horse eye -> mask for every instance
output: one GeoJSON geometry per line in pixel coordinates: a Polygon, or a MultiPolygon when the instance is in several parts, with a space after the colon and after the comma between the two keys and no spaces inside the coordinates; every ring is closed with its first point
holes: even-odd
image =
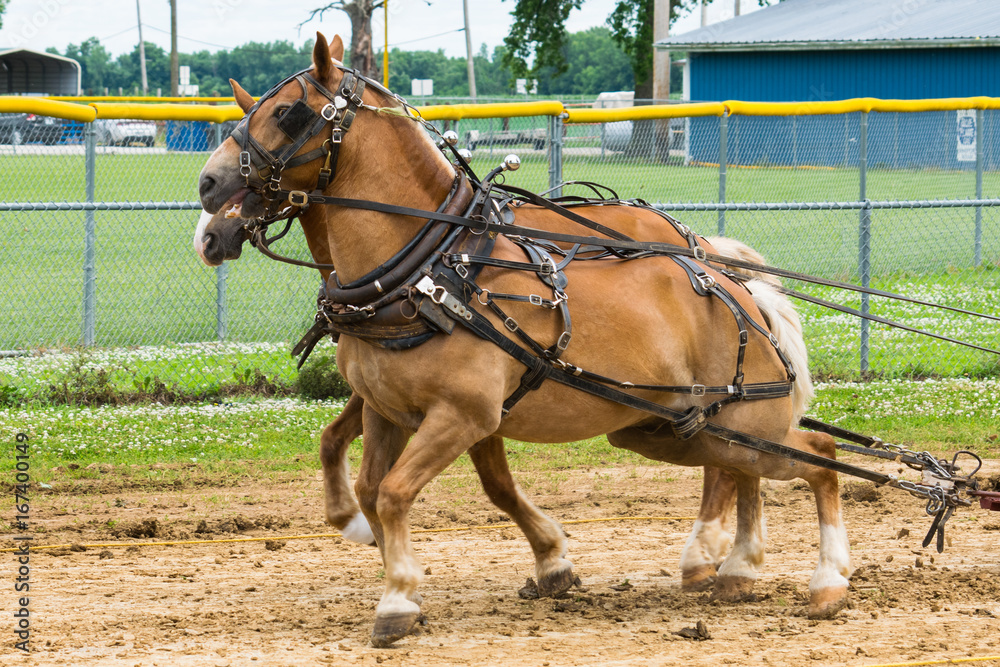
{"type": "Polygon", "coordinates": [[[277,107],[276,108],[274,114],[275,117],[279,118],[284,115],[284,114],[288,109],[290,105],[282,105],[277,107]]]}

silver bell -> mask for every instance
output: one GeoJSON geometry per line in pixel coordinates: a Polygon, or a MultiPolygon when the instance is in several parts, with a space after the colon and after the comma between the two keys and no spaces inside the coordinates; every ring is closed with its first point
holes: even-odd
{"type": "Polygon", "coordinates": [[[448,130],[442,134],[442,138],[447,145],[451,146],[455,146],[458,142],[458,136],[456,132],[451,130],[448,130]]]}
{"type": "Polygon", "coordinates": [[[458,149],[458,153],[466,162],[472,158],[472,153],[468,148],[458,149]]]}
{"type": "Polygon", "coordinates": [[[520,168],[521,161],[518,155],[514,154],[508,154],[504,159],[503,165],[504,170],[515,171],[520,168]]]}

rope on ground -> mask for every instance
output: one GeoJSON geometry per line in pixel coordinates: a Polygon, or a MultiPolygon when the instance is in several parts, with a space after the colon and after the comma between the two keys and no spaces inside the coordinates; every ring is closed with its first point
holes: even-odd
{"type": "Polygon", "coordinates": [[[945,665],[992,661],[1000,661],[1000,655],[994,656],[946,659],[925,661],[884,664],[882,665],[873,665],[867,667],[920,667],[934,665],[945,665]]]}
{"type": "MultiPolygon", "coordinates": [[[[304,534],[303,535],[236,538],[214,540],[200,540],[145,542],[119,542],[78,545],[87,548],[170,546],[206,544],[216,544],[278,540],[317,539],[324,538],[343,537],[340,533],[304,534]]],[[[649,516],[647,517],[615,517],[561,521],[561,525],[569,525],[604,522],[643,521],[671,521],[692,520],[696,517],[664,516],[649,516]]],[[[450,532],[512,528],[518,528],[513,522],[503,524],[463,526],[459,527],[411,530],[412,534],[450,532]]],[[[55,544],[51,545],[30,546],[30,550],[35,551],[48,549],[71,548],[73,544],[55,544]]],[[[20,551],[20,547],[0,549],[0,553],[20,551]]]]}

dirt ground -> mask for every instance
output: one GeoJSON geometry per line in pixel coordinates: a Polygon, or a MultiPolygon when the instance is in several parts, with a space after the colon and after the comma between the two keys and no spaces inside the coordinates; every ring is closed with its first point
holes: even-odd
{"type": "MultiPolygon", "coordinates": [[[[427,573],[422,588],[427,625],[389,650],[369,648],[368,639],[383,581],[377,550],[333,538],[126,548],[127,543],[171,539],[227,539],[331,532],[321,519],[321,476],[240,482],[235,485],[131,490],[116,470],[105,470],[100,482],[54,482],[54,490],[32,499],[32,525],[44,527],[34,545],[113,542],[121,546],[31,553],[32,654],[26,658],[12,648],[9,611],[15,596],[6,583],[0,605],[6,618],[0,663],[44,665],[581,665],[867,665],[1000,655],[1000,515],[975,508],[959,510],[947,529],[950,544],[942,555],[919,547],[929,523],[921,501],[902,492],[846,483],[844,506],[855,568],[850,605],[834,621],[810,622],[804,615],[808,584],[817,556],[818,533],[811,492],[796,483],[764,483],[769,544],[754,603],[711,603],[708,593],[682,594],[678,560],[700,497],[700,470],[633,466],[536,475],[528,493],[557,520],[673,515],[678,520],[612,521],[568,525],[571,558],[585,587],[562,599],[521,600],[517,592],[533,574],[530,550],[518,530],[510,528],[415,533],[415,545],[427,573]],[[701,622],[710,638],[697,640],[676,634],[701,622]]],[[[412,515],[414,529],[436,529],[507,522],[488,502],[471,475],[458,474],[435,480],[418,501],[412,515]]],[[[0,554],[5,581],[13,580],[13,554],[0,554]]],[[[1000,461],[988,461],[988,474],[1000,472],[1000,461]]],[[[10,536],[0,535],[0,546],[11,546],[10,536]]]]}

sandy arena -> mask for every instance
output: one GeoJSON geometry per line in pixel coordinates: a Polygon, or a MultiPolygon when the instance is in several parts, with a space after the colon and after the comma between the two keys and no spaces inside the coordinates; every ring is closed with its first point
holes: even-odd
{"type": "MultiPolygon", "coordinates": [[[[283,536],[331,532],[322,521],[320,476],[241,481],[222,487],[194,475],[181,487],[138,490],[132,473],[106,468],[98,481],[54,483],[54,490],[31,499],[36,545],[114,542],[123,546],[35,551],[31,557],[31,657],[14,650],[10,633],[0,649],[0,663],[43,665],[541,665],[865,665],[1000,655],[1000,515],[975,508],[959,510],[948,527],[949,545],[943,554],[919,546],[930,522],[920,501],[900,491],[841,481],[854,567],[850,606],[831,621],[809,621],[804,614],[808,583],[818,555],[815,511],[811,493],[803,484],[764,483],[769,547],[753,603],[712,603],[709,593],[681,593],[678,560],[692,521],[610,521],[569,525],[571,559],[584,586],[561,599],[522,599],[517,592],[533,574],[530,547],[514,527],[414,534],[415,546],[427,571],[422,590],[427,624],[391,649],[372,649],[367,643],[383,582],[378,551],[336,538],[279,540],[283,536]],[[171,546],[125,547],[137,541],[240,539],[249,536],[276,540],[171,546]]],[[[536,473],[528,494],[556,520],[657,516],[693,517],[699,502],[701,471],[661,465],[536,473]]],[[[473,474],[446,474],[427,487],[412,511],[413,529],[440,529],[508,523],[488,502],[473,474]]],[[[3,572],[12,573],[13,554],[5,553],[3,572]]],[[[1000,460],[987,461],[987,474],[997,475],[1000,460]]]]}

